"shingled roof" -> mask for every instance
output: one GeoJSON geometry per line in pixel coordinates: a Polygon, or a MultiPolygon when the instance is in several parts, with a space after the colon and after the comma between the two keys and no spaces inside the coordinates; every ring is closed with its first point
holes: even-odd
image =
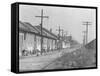
{"type": "MultiPolygon", "coordinates": [[[[45,33],[47,37],[48,36],[53,38],[58,39],[56,35],[45,28],[43,26],[42,31],[44,35],[45,33]]],[[[41,27],[39,26],[33,26],[35,27],[41,31],[41,27]]]]}
{"type": "Polygon", "coordinates": [[[38,33],[38,31],[33,27],[32,26],[30,23],[27,23],[19,21],[19,31],[31,32],[38,33]]]}
{"type": "MultiPolygon", "coordinates": [[[[41,33],[41,29],[40,25],[36,26],[34,26],[31,24],[27,22],[23,22],[19,21],[19,31],[21,31],[30,32],[34,34],[34,33],[40,35],[41,33]]],[[[41,28],[44,30],[42,30],[42,34],[43,36],[55,39],[58,39],[57,36],[45,28],[41,28]]]]}

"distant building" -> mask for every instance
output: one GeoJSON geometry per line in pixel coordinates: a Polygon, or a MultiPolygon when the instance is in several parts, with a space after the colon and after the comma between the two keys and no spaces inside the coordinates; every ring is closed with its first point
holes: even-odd
{"type": "Polygon", "coordinates": [[[72,38],[70,37],[72,36],[63,36],[65,37],[61,37],[61,45],[62,47],[60,48],[70,48],[71,47],[71,43],[70,42],[72,38]]]}

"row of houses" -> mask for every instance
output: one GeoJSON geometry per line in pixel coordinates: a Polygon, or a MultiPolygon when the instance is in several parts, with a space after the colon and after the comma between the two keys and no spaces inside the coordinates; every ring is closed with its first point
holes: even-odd
{"type": "MultiPolygon", "coordinates": [[[[25,55],[26,55],[30,54],[28,55],[33,54],[31,55],[35,54],[39,54],[37,53],[41,52],[41,26],[40,25],[34,26],[33,27],[30,23],[26,22],[19,21],[19,54],[20,56],[25,55]]],[[[65,42],[61,42],[58,37],[58,36],[53,33],[51,33],[53,32],[44,28],[42,28],[42,39],[43,37],[42,48],[43,48],[42,52],[47,52],[59,49],[61,47],[65,48],[69,46],[68,45],[67,42],[63,41],[65,42]]]]}

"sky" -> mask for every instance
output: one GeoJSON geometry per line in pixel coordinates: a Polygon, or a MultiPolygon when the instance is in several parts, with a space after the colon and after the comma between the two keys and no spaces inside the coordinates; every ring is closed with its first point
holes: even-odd
{"type": "Polygon", "coordinates": [[[96,27],[96,10],[94,9],[79,8],[65,7],[58,7],[48,6],[44,6],[28,5],[20,5],[19,8],[19,20],[23,22],[28,22],[32,24],[34,26],[39,25],[41,23],[41,19],[34,16],[39,16],[41,15],[41,11],[43,8],[43,12],[44,16],[49,16],[49,18],[44,18],[43,21],[43,27],[44,27],[49,30],[52,29],[52,32],[56,34],[58,34],[58,31],[55,30],[57,30],[59,26],[64,30],[64,33],[68,32],[66,33],[69,35],[71,34],[73,38],[74,39],[78,41],[80,43],[84,42],[83,41],[83,35],[82,31],[85,31],[86,30],[86,26],[82,24],[84,23],[83,22],[89,21],[90,23],[91,21],[91,25],[89,25],[88,32],[88,42],[89,42],[96,38],[96,29],[95,31],[96,27]]]}

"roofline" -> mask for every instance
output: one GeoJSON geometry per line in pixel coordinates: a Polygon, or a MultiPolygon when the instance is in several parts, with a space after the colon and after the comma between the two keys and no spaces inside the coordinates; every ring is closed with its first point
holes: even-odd
{"type": "Polygon", "coordinates": [[[38,34],[38,33],[28,31],[20,29],[19,28],[19,33],[23,32],[21,33],[27,33],[34,34],[40,36],[51,39],[55,40],[59,40],[48,36],[38,34]]]}

